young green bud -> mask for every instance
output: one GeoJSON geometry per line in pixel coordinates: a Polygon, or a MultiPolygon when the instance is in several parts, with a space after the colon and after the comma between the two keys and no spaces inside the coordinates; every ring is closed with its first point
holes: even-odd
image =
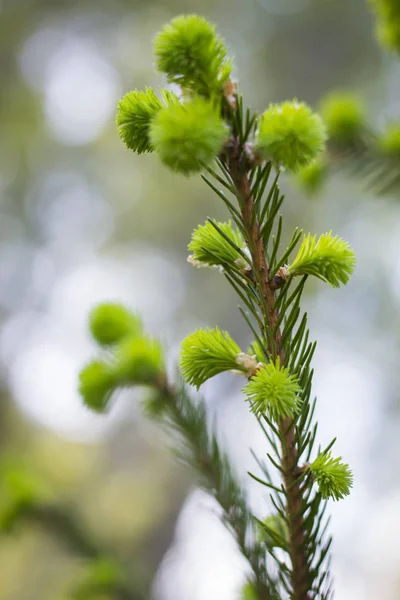
{"type": "Polygon", "coordinates": [[[146,337],[135,337],[137,336],[123,339],[117,350],[115,360],[116,360],[115,373],[118,380],[122,385],[157,385],[165,373],[164,354],[161,346],[159,342],[146,337]]]}
{"type": "Polygon", "coordinates": [[[316,114],[304,103],[295,100],[277,104],[271,104],[261,117],[256,145],[258,152],[266,159],[271,158],[277,163],[293,171],[310,162],[323,150],[326,137],[325,127],[320,117],[316,114]]]}
{"type": "Polygon", "coordinates": [[[221,331],[218,327],[215,329],[200,329],[194,332],[184,339],[181,346],[180,363],[181,368],[184,379],[191,385],[195,385],[197,389],[206,381],[210,378],[220,373],[233,370],[247,373],[247,366],[242,359],[243,355],[239,347],[226,331],[221,331]]]}
{"type": "Polygon", "coordinates": [[[187,103],[171,105],[160,110],[152,121],[150,129],[150,137],[151,143],[159,155],[163,163],[172,169],[188,176],[201,170],[204,164],[209,164],[216,158],[223,147],[227,134],[227,127],[213,106],[208,102],[199,97],[187,103]]]}
{"type": "Polygon", "coordinates": [[[112,596],[116,589],[120,589],[126,585],[124,573],[120,564],[108,558],[97,558],[92,560],[85,570],[80,581],[74,590],[73,600],[99,600],[109,598],[110,593],[112,596]]]}
{"type": "Polygon", "coordinates": [[[163,106],[162,102],[157,96],[153,89],[147,87],[145,91],[135,90],[128,93],[119,101],[118,106],[116,120],[118,133],[126,146],[139,154],[150,152],[154,150],[149,138],[149,130],[151,121],[157,113],[163,106]]]}
{"type": "Polygon", "coordinates": [[[86,406],[92,410],[98,412],[104,412],[107,408],[111,396],[117,385],[117,382],[112,368],[106,362],[98,360],[94,360],[85,366],[81,371],[79,375],[79,391],[86,406]]]}
{"type": "Polygon", "coordinates": [[[11,460],[11,464],[2,464],[0,476],[1,484],[0,523],[0,531],[5,531],[9,532],[13,527],[25,514],[29,510],[40,502],[46,502],[49,490],[45,484],[31,469],[15,463],[11,460]]]}
{"type": "Polygon", "coordinates": [[[101,345],[107,346],[118,342],[128,335],[136,335],[141,332],[142,326],[139,318],[123,306],[116,303],[105,303],[99,305],[92,310],[89,317],[89,328],[94,339],[101,345]]]}
{"type": "Polygon", "coordinates": [[[165,25],[154,41],[154,48],[157,68],[160,72],[165,73],[169,82],[178,84],[185,88],[205,97],[210,97],[214,91],[221,90],[224,83],[228,80],[231,70],[231,62],[226,59],[227,52],[224,42],[216,33],[216,27],[197,15],[184,15],[174,19],[169,23],[165,25]]]}
{"type": "Polygon", "coordinates": [[[331,497],[335,500],[341,499],[350,493],[350,489],[353,483],[353,476],[348,464],[341,462],[341,457],[333,459],[330,453],[321,453],[313,463],[309,467],[318,486],[321,496],[326,499],[331,497]]]}
{"type": "Polygon", "coordinates": [[[384,134],[382,134],[378,140],[378,148],[381,153],[394,158],[400,158],[400,124],[395,123],[389,126],[384,134]]]}
{"type": "Polygon", "coordinates": [[[375,10],[379,18],[384,19],[388,19],[393,18],[400,17],[400,2],[397,0],[369,0],[371,5],[375,10]]]}
{"type": "Polygon", "coordinates": [[[301,399],[299,395],[301,391],[297,378],[293,375],[291,375],[288,369],[280,366],[280,362],[278,358],[276,363],[272,362],[259,368],[255,374],[249,381],[243,390],[247,400],[251,403],[251,410],[259,417],[267,413],[272,420],[277,422],[284,418],[294,415],[301,405],[301,399]]]}
{"type": "Polygon", "coordinates": [[[393,52],[400,54],[400,16],[397,16],[397,18],[384,20],[378,22],[377,29],[377,36],[379,41],[388,51],[393,52]]]}
{"type": "Polygon", "coordinates": [[[193,264],[203,266],[220,266],[224,267],[226,263],[230,264],[235,263],[243,268],[248,265],[235,247],[235,246],[241,250],[245,248],[245,243],[241,234],[238,229],[233,227],[231,222],[215,222],[219,229],[227,236],[223,237],[211,222],[207,221],[204,225],[199,227],[193,231],[191,241],[188,248],[192,253],[188,260],[193,264]],[[230,244],[226,238],[232,241],[230,244]]]}
{"type": "Polygon", "coordinates": [[[241,596],[240,600],[260,600],[260,597],[258,593],[256,588],[256,584],[252,581],[248,581],[243,587],[241,591],[241,596]]]}
{"type": "Polygon", "coordinates": [[[400,2],[397,0],[370,0],[370,3],[377,16],[377,37],[382,46],[391,52],[395,52],[400,54],[400,2]]]}
{"type": "Polygon", "coordinates": [[[357,142],[359,139],[365,124],[365,110],[363,104],[359,98],[349,93],[334,93],[329,95],[322,101],[320,109],[321,115],[326,125],[329,139],[337,144],[344,145],[348,145],[357,142]]]}
{"type": "Polygon", "coordinates": [[[346,284],[354,270],[355,264],[355,256],[354,252],[348,243],[337,236],[332,236],[332,231],[320,236],[318,240],[310,234],[304,237],[296,257],[292,264],[288,268],[289,274],[294,276],[299,275],[312,275],[328,283],[333,287],[338,287],[342,284],[346,284]]]}
{"type": "Polygon", "coordinates": [[[323,160],[318,157],[318,158],[301,168],[299,170],[297,174],[297,180],[299,184],[308,195],[313,195],[319,192],[326,178],[327,172],[327,166],[323,160]]]}
{"type": "Polygon", "coordinates": [[[258,521],[259,529],[259,539],[265,543],[268,548],[279,547],[287,551],[288,546],[289,534],[287,524],[279,514],[268,516],[264,521],[258,521]]]}

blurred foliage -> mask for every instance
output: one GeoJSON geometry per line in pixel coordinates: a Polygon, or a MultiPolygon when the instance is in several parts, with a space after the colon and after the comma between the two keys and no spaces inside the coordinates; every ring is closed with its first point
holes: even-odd
{"type": "Polygon", "coordinates": [[[397,194],[400,188],[400,122],[398,116],[386,125],[383,131],[377,131],[368,123],[367,110],[361,98],[350,93],[336,92],[322,99],[320,108],[322,116],[327,126],[329,137],[329,141],[324,155],[313,163],[300,171],[298,175],[298,182],[308,194],[321,192],[329,174],[342,170],[358,179],[363,186],[373,190],[374,194],[381,195],[397,194]]]}

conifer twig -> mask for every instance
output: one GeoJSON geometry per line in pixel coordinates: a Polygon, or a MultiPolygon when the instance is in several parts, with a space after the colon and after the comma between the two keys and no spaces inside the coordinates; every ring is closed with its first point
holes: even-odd
{"type": "MultiPolygon", "coordinates": [[[[293,419],[289,417],[280,421],[279,426],[280,433],[283,439],[281,464],[286,492],[288,517],[290,525],[289,542],[289,548],[292,564],[292,587],[295,600],[308,600],[309,566],[304,548],[305,536],[303,528],[303,518],[301,508],[303,491],[301,485],[296,483],[297,451],[295,439],[295,425],[293,419]]],[[[238,165],[243,161],[243,157],[232,155],[230,162],[230,173],[242,201],[242,211],[243,223],[249,238],[249,246],[252,257],[253,267],[257,278],[260,282],[265,303],[268,327],[275,332],[273,342],[275,347],[269,347],[270,355],[279,357],[281,365],[285,365],[285,353],[281,343],[282,336],[280,328],[276,327],[278,320],[278,311],[275,306],[275,296],[269,275],[269,268],[266,258],[266,254],[258,220],[254,215],[255,208],[247,172],[243,173],[238,165]]],[[[268,333],[264,332],[265,337],[268,333]]]]}
{"type": "Polygon", "coordinates": [[[305,104],[296,100],[270,105],[260,117],[243,107],[243,100],[230,76],[233,62],[227,57],[227,49],[211,24],[196,15],[183,15],[165,26],[155,39],[156,65],[169,81],[181,87],[181,98],[163,89],[160,100],[152,89],[130,91],[119,103],[117,119],[119,133],[128,148],[138,153],[156,152],[166,166],[186,176],[207,170],[208,176],[202,178],[224,203],[232,220],[222,223],[210,218],[192,233],[189,262],[196,267],[210,267],[224,274],[244,305],[239,308],[254,337],[246,353],[226,330],[203,328],[189,334],[181,344],[180,367],[184,380],[198,389],[209,379],[225,371],[245,377],[244,396],[262,428],[269,447],[268,458],[280,481],[277,486],[265,464],[256,458],[266,480],[253,477],[268,489],[274,512],[261,522],[252,516],[243,493],[213,435],[208,432],[204,405],[194,405],[183,389],[176,390],[167,385],[163,353],[159,343],[144,334],[136,316],[119,305],[99,305],[90,324],[94,339],[108,350],[103,359],[92,360],[80,373],[80,390],[86,404],[95,411],[105,410],[115,389],[129,385],[147,385],[159,391],[147,404],[150,413],[161,418],[182,435],[179,456],[199,473],[203,486],[213,494],[224,510],[223,519],[235,535],[240,549],[249,561],[254,573],[243,593],[250,599],[330,600],[331,588],[328,570],[331,539],[325,540],[325,499],[338,500],[349,494],[353,476],[348,465],[330,454],[331,443],[311,462],[317,433],[311,390],[313,372],[311,365],[316,343],[309,341],[307,315],[301,313],[300,302],[307,276],[314,276],[336,288],[348,282],[355,265],[355,255],[349,244],[331,232],[316,236],[295,229],[286,249],[280,250],[284,219],[279,212],[284,198],[277,183],[282,167],[295,172],[310,165],[323,150],[326,134],[322,119],[305,104]],[[254,540],[254,520],[261,528],[264,540],[254,540]],[[290,262],[291,255],[300,241],[296,257],[290,262]],[[277,175],[268,182],[274,166],[277,175]]]}
{"type": "Polygon", "coordinates": [[[183,446],[177,452],[178,457],[198,473],[200,485],[216,499],[223,511],[222,519],[234,537],[244,557],[248,560],[254,575],[253,584],[260,600],[272,600],[271,583],[267,574],[265,562],[266,556],[265,546],[257,540],[254,519],[248,506],[245,494],[233,473],[226,455],[220,448],[215,436],[209,433],[205,409],[203,401],[196,403],[191,399],[183,385],[174,386],[163,381],[159,386],[158,393],[147,402],[148,414],[160,420],[168,428],[179,432],[183,446]]]}

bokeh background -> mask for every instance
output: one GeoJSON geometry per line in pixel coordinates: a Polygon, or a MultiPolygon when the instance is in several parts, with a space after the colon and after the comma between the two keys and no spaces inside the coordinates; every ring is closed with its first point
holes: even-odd
{"type": "MultiPolygon", "coordinates": [[[[296,97],[317,106],[322,95],[336,89],[360,93],[368,106],[370,123],[379,128],[400,114],[400,63],[381,52],[373,36],[373,22],[365,0],[106,0],[1,0],[0,5],[0,467],[0,510],[6,511],[15,489],[23,496],[26,476],[53,512],[18,523],[0,537],[0,600],[57,600],[73,598],[73,590],[88,576],[94,557],[111,556],[125,568],[136,597],[163,600],[237,600],[248,567],[218,519],[218,508],[168,452],[169,439],[142,416],[137,393],[122,395],[108,416],[95,416],[82,407],[77,394],[77,372],[96,350],[85,327],[88,311],[97,301],[120,300],[141,313],[149,331],[163,339],[173,364],[182,338],[197,325],[222,326],[244,345],[251,338],[237,311],[234,294],[214,271],[195,270],[185,261],[191,230],[208,216],[224,218],[224,208],[198,178],[186,179],[171,175],[154,156],[135,157],[119,140],[114,123],[116,102],[129,89],[164,83],[153,71],[152,38],[165,21],[182,12],[197,12],[216,23],[235,57],[235,71],[248,104],[260,111],[270,102],[296,97]]],[[[338,600],[400,599],[400,385],[400,195],[377,198],[362,184],[338,172],[318,198],[307,199],[290,179],[284,181],[287,198],[284,209],[287,236],[296,224],[312,232],[333,231],[351,241],[359,260],[352,282],[343,290],[309,282],[306,301],[312,333],[318,342],[314,391],[319,395],[320,440],[323,445],[337,435],[336,451],[352,465],[356,476],[352,496],[332,507],[333,565],[338,600]]],[[[204,387],[205,398],[219,435],[249,493],[255,512],[266,515],[265,491],[249,480],[246,470],[256,471],[249,449],[265,454],[264,441],[240,396],[239,383],[221,375],[204,387]]]]}

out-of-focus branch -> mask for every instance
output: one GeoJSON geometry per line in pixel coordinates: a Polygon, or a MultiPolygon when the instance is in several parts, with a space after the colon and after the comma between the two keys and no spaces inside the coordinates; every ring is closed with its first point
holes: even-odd
{"type": "Polygon", "coordinates": [[[198,473],[200,485],[216,498],[223,510],[223,521],[234,536],[242,553],[248,561],[253,571],[253,586],[259,600],[268,600],[274,598],[274,584],[269,578],[265,564],[266,558],[266,546],[257,539],[254,519],[247,505],[245,494],[233,473],[228,460],[213,434],[209,432],[204,404],[202,402],[196,403],[191,399],[183,385],[177,386],[160,385],[158,391],[151,395],[146,404],[147,413],[163,423],[167,428],[178,432],[182,441],[175,452],[181,460],[198,473]]]}
{"type": "Polygon", "coordinates": [[[124,565],[114,556],[112,552],[104,548],[89,535],[80,521],[68,508],[35,501],[29,502],[25,501],[16,503],[11,509],[8,521],[5,525],[5,532],[21,522],[30,522],[39,524],[47,532],[53,535],[65,545],[71,551],[90,560],[88,571],[83,581],[78,584],[72,595],[75,600],[88,599],[98,593],[106,593],[116,600],[145,600],[147,596],[140,581],[131,576],[132,568],[124,565]]]}
{"type": "Polygon", "coordinates": [[[400,189],[400,120],[388,124],[384,132],[377,132],[369,125],[364,105],[358,97],[345,93],[335,93],[326,97],[321,104],[321,113],[327,126],[329,137],[326,152],[311,164],[300,170],[298,177],[300,184],[309,192],[318,192],[329,175],[342,170],[361,180],[364,188],[370,190],[379,195],[389,194],[400,189]]]}

